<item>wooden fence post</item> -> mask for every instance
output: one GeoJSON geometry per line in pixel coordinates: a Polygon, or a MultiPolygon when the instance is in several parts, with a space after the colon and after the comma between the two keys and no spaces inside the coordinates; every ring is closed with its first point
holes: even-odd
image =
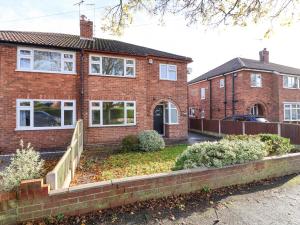
{"type": "Polygon", "coordinates": [[[204,121],[205,120],[201,119],[201,130],[203,133],[203,125],[204,121]]]}
{"type": "Polygon", "coordinates": [[[278,135],[281,136],[281,123],[278,123],[277,126],[278,135]]]}
{"type": "Polygon", "coordinates": [[[219,128],[218,126],[219,130],[218,128],[219,134],[220,136],[221,134],[221,120],[218,120],[218,124],[219,128]]]}
{"type": "Polygon", "coordinates": [[[245,122],[243,120],[242,125],[242,134],[245,135],[246,134],[245,129],[245,122]]]}

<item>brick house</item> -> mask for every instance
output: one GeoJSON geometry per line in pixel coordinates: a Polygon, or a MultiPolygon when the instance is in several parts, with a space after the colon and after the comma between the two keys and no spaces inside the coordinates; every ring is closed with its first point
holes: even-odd
{"type": "Polygon", "coordinates": [[[251,114],[264,116],[271,121],[295,122],[300,121],[300,69],[285,66],[269,62],[269,52],[265,49],[259,52],[259,60],[255,60],[242,58],[235,58],[192,80],[188,83],[189,101],[189,117],[203,118],[208,119],[222,119],[228,116],[234,115],[251,114]]]}
{"type": "Polygon", "coordinates": [[[144,130],[154,129],[169,139],[186,139],[187,132],[187,64],[191,62],[190,58],[135,45],[113,40],[102,39],[93,37],[93,23],[82,16],[80,22],[80,36],[67,34],[32,32],[6,31],[0,31],[0,149],[2,153],[15,151],[21,138],[26,142],[31,142],[36,149],[59,149],[67,146],[70,142],[73,130],[77,120],[82,118],[84,122],[84,144],[88,146],[108,144],[118,144],[125,135],[134,134],[144,130]]]}

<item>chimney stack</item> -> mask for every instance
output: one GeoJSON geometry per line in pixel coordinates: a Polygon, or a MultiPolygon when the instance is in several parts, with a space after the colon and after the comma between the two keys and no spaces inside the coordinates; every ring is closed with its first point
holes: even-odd
{"type": "Polygon", "coordinates": [[[261,62],[265,63],[269,63],[269,52],[265,47],[263,50],[259,52],[259,57],[261,62]]]}
{"type": "Polygon", "coordinates": [[[80,20],[80,38],[87,39],[93,39],[93,22],[89,20],[86,19],[88,18],[84,15],[81,15],[80,20]]]}

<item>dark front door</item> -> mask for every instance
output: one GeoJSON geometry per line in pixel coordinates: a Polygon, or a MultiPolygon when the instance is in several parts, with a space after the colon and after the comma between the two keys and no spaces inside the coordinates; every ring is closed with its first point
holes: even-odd
{"type": "Polygon", "coordinates": [[[154,131],[155,129],[158,133],[163,135],[164,134],[164,130],[163,115],[163,106],[161,105],[157,105],[154,110],[154,114],[153,119],[154,123],[153,128],[154,126],[154,131]]]}

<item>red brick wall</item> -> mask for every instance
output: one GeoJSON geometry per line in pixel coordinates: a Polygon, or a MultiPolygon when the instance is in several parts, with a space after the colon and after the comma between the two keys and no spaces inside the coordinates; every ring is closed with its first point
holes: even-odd
{"type": "MultiPolygon", "coordinates": [[[[171,60],[171,61],[153,57],[153,64],[149,64],[147,58],[143,57],[136,57],[136,78],[128,78],[106,77],[89,75],[89,54],[87,51],[84,55],[83,71],[84,75],[84,111],[83,111],[85,142],[86,145],[112,144],[119,144],[122,138],[129,134],[136,134],[143,130],[153,129],[153,111],[155,106],[162,101],[170,101],[177,105],[179,112],[179,125],[168,125],[168,138],[187,138],[187,63],[183,62],[171,60]],[[136,101],[136,117],[137,124],[133,126],[103,127],[89,127],[89,100],[132,100],[136,101]],[[171,63],[177,65],[177,81],[165,81],[159,80],[159,63],[171,63]]],[[[0,45],[0,121],[2,121],[0,125],[0,149],[1,153],[14,152],[18,145],[20,138],[27,142],[31,142],[36,149],[58,149],[65,148],[70,142],[73,130],[72,129],[54,130],[16,131],[16,99],[21,98],[26,99],[59,99],[63,100],[72,99],[76,100],[77,109],[77,119],[80,119],[80,78],[79,74],[80,68],[80,52],[77,53],[77,75],[56,74],[29,72],[22,72],[16,71],[16,46],[10,46],[0,45]]]]}
{"type": "MultiPolygon", "coordinates": [[[[263,115],[269,120],[275,122],[283,122],[283,104],[285,101],[296,102],[300,102],[300,94],[299,90],[284,89],[283,86],[282,76],[271,73],[259,72],[262,76],[262,87],[251,87],[250,82],[250,78],[252,71],[248,71],[244,70],[236,74],[235,81],[235,114],[249,114],[251,106],[255,104],[259,104],[263,106],[264,111],[263,115]]],[[[232,74],[218,77],[211,79],[212,87],[212,105],[211,103],[212,111],[212,119],[223,119],[225,116],[225,90],[219,86],[220,79],[226,79],[226,115],[230,117],[233,113],[232,106],[232,74]]],[[[203,82],[188,85],[189,93],[189,107],[197,107],[205,110],[205,118],[209,120],[209,110],[210,106],[209,97],[204,100],[200,100],[200,87],[207,87],[209,93],[209,81],[201,81],[203,82]]]]}
{"type": "Polygon", "coordinates": [[[49,192],[49,187],[43,184],[41,179],[22,182],[20,186],[17,200],[15,195],[11,194],[6,194],[0,195],[1,200],[0,205],[0,223],[7,224],[14,224],[18,222],[28,221],[50,216],[56,216],[61,213],[65,215],[76,215],[102,209],[110,208],[149,199],[160,198],[167,196],[198,191],[205,187],[213,189],[230,185],[243,184],[263,179],[282,176],[300,172],[300,153],[287,155],[278,157],[271,157],[263,160],[217,169],[209,169],[205,170],[201,169],[184,170],[162,174],[156,174],[147,176],[133,177],[95,183],[81,185],[49,192]]]}

